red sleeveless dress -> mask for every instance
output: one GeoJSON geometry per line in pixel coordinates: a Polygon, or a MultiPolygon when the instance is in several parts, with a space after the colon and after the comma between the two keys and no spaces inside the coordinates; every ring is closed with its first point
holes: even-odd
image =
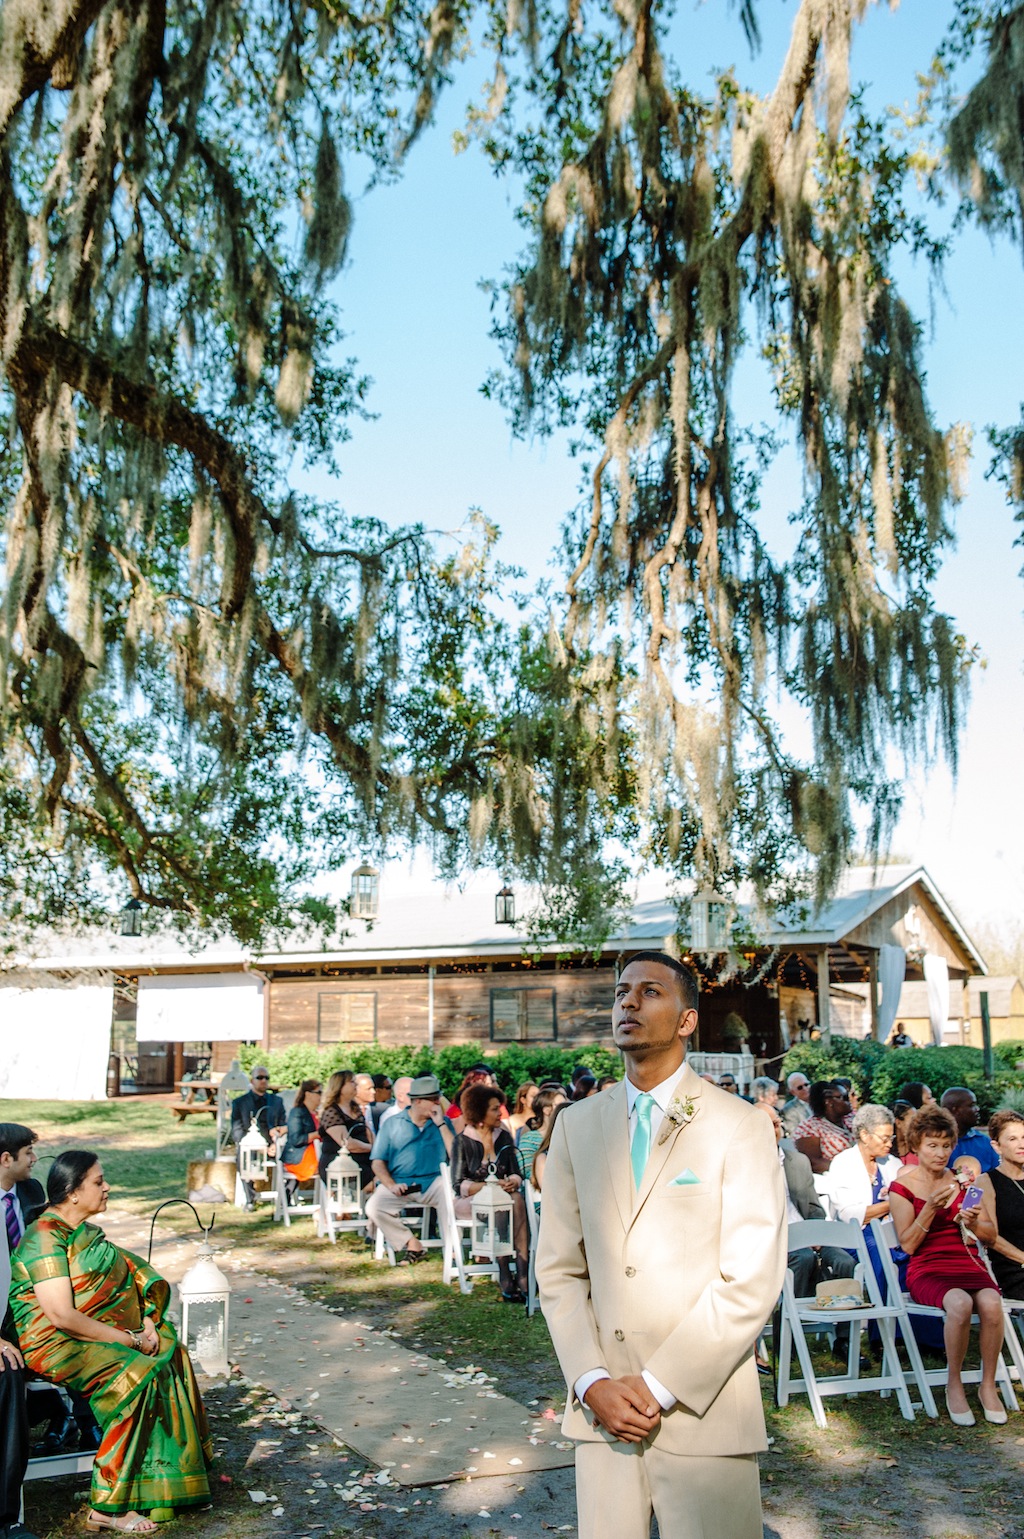
{"type": "MultiPolygon", "coordinates": [[[[913,1301],[941,1309],[946,1292],[955,1287],[973,1293],[986,1288],[1000,1291],[988,1269],[966,1246],[956,1219],[964,1194],[959,1192],[950,1208],[937,1210],[919,1248],[908,1260],[906,1274],[907,1287],[913,1301]]],[[[889,1190],[911,1202],[916,1219],[920,1214],[926,1202],[897,1181],[893,1181],[889,1190]]]]}

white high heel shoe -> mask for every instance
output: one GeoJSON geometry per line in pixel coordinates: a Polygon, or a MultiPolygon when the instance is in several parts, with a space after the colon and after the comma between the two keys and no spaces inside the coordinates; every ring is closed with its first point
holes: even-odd
{"type": "Polygon", "coordinates": [[[972,1411],[968,1408],[965,1412],[958,1412],[954,1411],[949,1407],[948,1390],[945,1394],[945,1400],[947,1412],[954,1425],[962,1427],[969,1427],[975,1425],[975,1418],[972,1411]]]}
{"type": "Polygon", "coordinates": [[[1007,1411],[1001,1406],[995,1410],[990,1410],[979,1397],[979,1402],[986,1421],[995,1425],[1004,1425],[1007,1421],[1007,1411]]]}

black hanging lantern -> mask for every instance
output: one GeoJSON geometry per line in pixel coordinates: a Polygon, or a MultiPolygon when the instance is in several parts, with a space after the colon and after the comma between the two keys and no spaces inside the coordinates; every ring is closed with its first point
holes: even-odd
{"type": "Polygon", "coordinates": [[[515,923],[515,898],[513,890],[506,883],[496,895],[495,900],[495,920],[497,924],[507,924],[511,925],[515,923]]]}
{"type": "Polygon", "coordinates": [[[142,936],[142,924],[143,906],[139,899],[132,897],[120,913],[120,932],[123,937],[136,938],[142,936]]]}
{"type": "Polygon", "coordinates": [[[352,917],[371,921],[378,917],[380,876],[379,872],[365,861],[353,871],[350,896],[350,911],[352,917]]]}

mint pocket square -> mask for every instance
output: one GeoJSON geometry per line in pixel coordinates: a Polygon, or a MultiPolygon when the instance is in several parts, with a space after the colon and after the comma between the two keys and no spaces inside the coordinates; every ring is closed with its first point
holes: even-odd
{"type": "Polygon", "coordinates": [[[699,1178],[688,1168],[667,1183],[668,1186],[682,1186],[694,1184],[700,1184],[699,1178]]]}

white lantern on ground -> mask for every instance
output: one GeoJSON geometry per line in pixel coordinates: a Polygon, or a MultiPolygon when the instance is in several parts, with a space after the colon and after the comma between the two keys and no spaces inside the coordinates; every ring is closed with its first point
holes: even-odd
{"type": "Polygon", "coordinates": [[[513,1233],[513,1218],[514,1198],[499,1185],[493,1164],[480,1190],[472,1197],[472,1236],[471,1249],[475,1255],[494,1261],[514,1254],[513,1233]]]}
{"type": "Polygon", "coordinates": [[[346,1150],[341,1150],[326,1169],[326,1181],[329,1207],[333,1215],[340,1218],[359,1217],[361,1213],[361,1190],[363,1176],[357,1163],[346,1150]]]}
{"type": "Polygon", "coordinates": [[[204,1241],[200,1248],[197,1260],[181,1280],[179,1290],[182,1309],[182,1340],[191,1356],[207,1375],[228,1375],[230,1371],[227,1353],[230,1284],[214,1261],[212,1248],[204,1241]]]}
{"type": "Polygon", "coordinates": [[[251,1122],[250,1128],[238,1146],[238,1169],[242,1181],[255,1182],[265,1180],[267,1176],[267,1146],[254,1118],[251,1122]]]}

